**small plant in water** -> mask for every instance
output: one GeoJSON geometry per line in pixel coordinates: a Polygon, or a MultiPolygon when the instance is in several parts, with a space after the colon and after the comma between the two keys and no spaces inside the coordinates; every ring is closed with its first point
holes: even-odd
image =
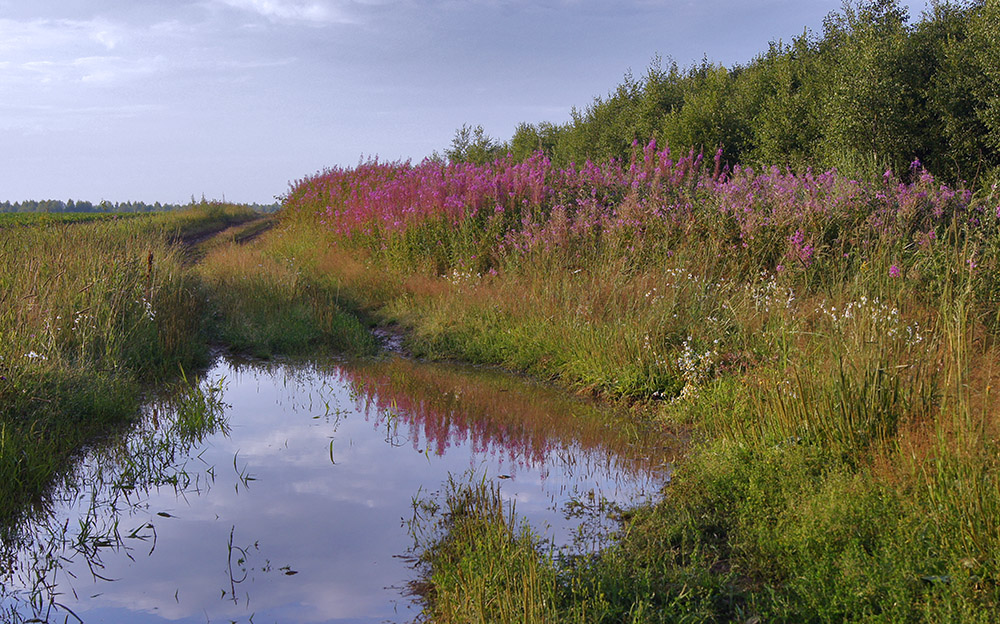
{"type": "Polygon", "coordinates": [[[186,375],[181,368],[182,383],[179,391],[174,400],[175,414],[172,427],[174,433],[182,438],[197,442],[225,425],[224,413],[227,406],[221,399],[224,389],[224,378],[220,378],[211,383],[188,382],[186,375]]]}

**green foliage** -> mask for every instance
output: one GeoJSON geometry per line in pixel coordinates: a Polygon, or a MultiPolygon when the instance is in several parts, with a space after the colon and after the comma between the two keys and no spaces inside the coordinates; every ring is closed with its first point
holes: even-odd
{"type": "Polygon", "coordinates": [[[350,304],[338,296],[339,284],[328,276],[319,275],[301,260],[310,254],[304,243],[285,236],[277,238],[266,250],[254,244],[230,244],[213,249],[195,268],[205,295],[214,313],[209,324],[211,336],[234,350],[265,358],[280,354],[306,354],[327,348],[354,354],[371,354],[377,347],[371,334],[352,312],[350,304]]]}
{"type": "MultiPolygon", "coordinates": [[[[266,327],[242,344],[249,350],[297,350],[324,345],[354,352],[374,350],[374,338],[354,317],[341,310],[330,282],[308,284],[287,267],[277,275],[292,280],[276,284],[261,267],[251,280],[212,281],[193,270],[185,249],[237,223],[257,228],[256,214],[244,207],[206,202],[183,211],[126,218],[104,218],[80,223],[46,215],[20,226],[0,228],[0,529],[40,502],[54,480],[71,468],[82,447],[135,421],[147,384],[174,378],[181,366],[190,369],[206,363],[209,339],[204,326],[215,309],[206,303],[206,295],[217,294],[243,299],[222,311],[243,333],[266,327]]],[[[218,400],[191,387],[181,395],[176,430],[183,437],[192,437],[215,423],[218,400]]],[[[252,256],[247,276],[259,261],[252,256]]]]}
{"type": "Polygon", "coordinates": [[[995,150],[1000,150],[1000,4],[994,1],[984,1],[973,14],[969,29],[970,33],[969,56],[975,61],[970,64],[970,71],[981,75],[982,79],[972,88],[977,102],[977,116],[989,130],[987,137],[988,144],[995,150]]]}
{"type": "Polygon", "coordinates": [[[167,233],[175,224],[169,220],[153,221],[150,217],[69,225],[57,224],[0,230],[0,338],[0,426],[3,438],[0,459],[0,520],[8,520],[30,502],[35,502],[58,474],[66,469],[81,446],[130,420],[138,411],[141,382],[172,375],[179,361],[188,366],[204,359],[204,346],[198,335],[202,304],[193,294],[191,281],[183,272],[179,253],[167,244],[167,233]]]}
{"type": "Polygon", "coordinates": [[[920,93],[926,99],[924,161],[926,166],[936,171],[948,172],[954,177],[973,179],[980,176],[979,168],[991,161],[989,144],[983,140],[989,134],[980,114],[985,100],[984,82],[987,77],[975,55],[985,42],[977,42],[971,35],[977,18],[969,16],[968,8],[951,4],[934,4],[930,17],[918,24],[910,38],[908,53],[920,58],[924,67],[937,67],[936,71],[924,74],[920,93]]]}
{"type": "Polygon", "coordinates": [[[989,621],[999,605],[1000,477],[991,386],[996,375],[996,189],[981,189],[971,204],[924,172],[909,186],[888,176],[869,186],[834,175],[821,195],[785,184],[771,197],[760,182],[790,181],[777,173],[750,179],[733,170],[724,188],[697,184],[699,212],[686,223],[668,211],[666,218],[644,218],[634,194],[605,200],[639,228],[616,230],[606,219],[594,244],[577,244],[567,232],[564,209],[531,207],[554,238],[482,268],[469,265],[488,228],[477,216],[450,226],[433,213],[396,240],[361,241],[347,232],[328,234],[362,268],[328,265],[346,292],[367,296],[377,316],[409,329],[407,346],[416,355],[499,364],[590,393],[622,399],[656,426],[693,440],[686,457],[677,463],[661,504],[630,513],[615,544],[593,556],[555,557],[538,551],[510,516],[462,504],[429,555],[428,615],[441,622],[514,621],[527,608],[555,622],[868,622],[989,621]],[[748,189],[770,209],[719,209],[721,198],[746,197],[748,189]],[[782,218],[805,214],[805,205],[819,208],[801,225],[785,226],[782,218]],[[752,228],[741,228],[734,215],[767,215],[752,228]],[[898,210],[885,210],[888,193],[898,193],[898,210]],[[443,247],[450,256],[444,271],[435,265],[443,247]],[[531,583],[530,597],[511,591],[531,583]],[[665,224],[685,223],[676,236],[665,224]]]}
{"type": "Polygon", "coordinates": [[[745,69],[739,81],[734,105],[740,105],[747,110],[748,122],[751,135],[747,140],[749,160],[769,165],[797,166],[808,160],[821,135],[819,120],[821,111],[822,73],[818,66],[818,53],[815,42],[804,34],[793,40],[792,44],[772,43],[768,52],[758,58],[745,69]]]}
{"type": "Polygon", "coordinates": [[[748,132],[736,94],[736,77],[739,72],[731,72],[720,65],[714,65],[705,60],[701,65],[691,69],[682,84],[683,104],[666,113],[661,122],[660,135],[667,145],[711,153],[722,147],[728,160],[734,161],[737,156],[742,153],[748,132]]]}
{"type": "Polygon", "coordinates": [[[508,150],[514,159],[518,161],[525,160],[535,153],[540,151],[552,158],[559,139],[560,127],[547,122],[543,122],[536,125],[524,123],[518,125],[509,143],[508,150]]]}
{"type": "Polygon", "coordinates": [[[843,158],[871,158],[876,166],[882,165],[882,159],[889,168],[897,170],[905,168],[908,155],[917,155],[915,133],[919,132],[921,124],[916,124],[910,109],[915,107],[916,68],[907,53],[906,13],[895,0],[876,0],[860,5],[845,4],[842,13],[829,15],[825,22],[825,34],[819,46],[829,82],[825,91],[823,132],[824,138],[823,161],[844,169],[843,158]]]}
{"type": "Polygon", "coordinates": [[[486,134],[484,129],[480,124],[474,127],[464,124],[461,128],[457,130],[449,148],[445,150],[445,155],[449,161],[456,163],[467,162],[480,165],[502,156],[503,147],[500,142],[486,134]]]}

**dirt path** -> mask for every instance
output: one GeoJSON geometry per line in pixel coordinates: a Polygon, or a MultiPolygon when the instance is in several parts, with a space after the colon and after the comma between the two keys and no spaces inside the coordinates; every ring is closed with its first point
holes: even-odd
{"type": "Polygon", "coordinates": [[[180,239],[176,242],[183,248],[185,264],[194,264],[201,260],[212,248],[225,243],[245,244],[257,238],[272,228],[277,224],[277,218],[273,215],[262,215],[251,220],[227,227],[198,233],[180,239]]]}

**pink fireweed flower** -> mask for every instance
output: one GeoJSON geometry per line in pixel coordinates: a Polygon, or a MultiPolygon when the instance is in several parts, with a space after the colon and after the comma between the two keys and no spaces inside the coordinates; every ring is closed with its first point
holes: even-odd
{"type": "Polygon", "coordinates": [[[812,244],[806,242],[805,234],[799,229],[794,232],[788,239],[789,245],[788,256],[803,263],[806,266],[811,266],[814,249],[812,244]]]}
{"type": "Polygon", "coordinates": [[[901,276],[901,269],[896,265],[894,264],[889,267],[889,276],[893,278],[897,278],[901,276]]]}

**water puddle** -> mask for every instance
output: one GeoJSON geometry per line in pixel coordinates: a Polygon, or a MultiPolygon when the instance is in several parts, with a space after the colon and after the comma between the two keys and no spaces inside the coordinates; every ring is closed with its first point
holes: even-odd
{"type": "Polygon", "coordinates": [[[369,363],[251,364],[220,360],[206,375],[205,387],[213,387],[199,414],[221,401],[220,418],[180,422],[165,405],[151,405],[143,422],[129,437],[93,450],[42,513],[3,543],[0,612],[8,621],[163,622],[407,622],[420,613],[405,589],[415,574],[408,553],[413,544],[407,525],[417,501],[436,495],[452,477],[495,481],[535,530],[558,545],[571,544],[581,534],[579,513],[567,518],[568,503],[578,511],[606,500],[626,505],[656,495],[666,476],[662,449],[642,448],[620,420],[612,427],[593,405],[506,374],[392,358],[369,363]]]}

